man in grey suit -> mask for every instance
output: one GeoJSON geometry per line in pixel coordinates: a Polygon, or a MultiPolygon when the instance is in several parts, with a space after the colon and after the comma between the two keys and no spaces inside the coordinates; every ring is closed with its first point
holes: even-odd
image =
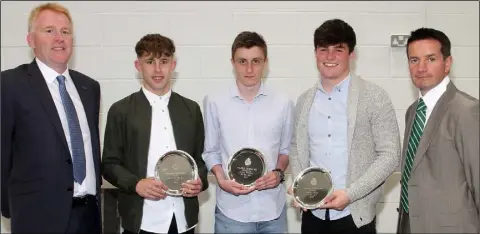
{"type": "Polygon", "coordinates": [[[317,209],[305,210],[302,215],[301,233],[376,233],[375,219],[376,215],[376,205],[382,195],[383,183],[399,164],[400,154],[400,141],[398,125],[394,109],[390,99],[386,92],[376,85],[363,79],[351,72],[349,64],[354,57],[354,49],[356,42],[355,33],[350,25],[338,18],[323,23],[314,33],[315,56],[321,77],[318,83],[299,97],[295,110],[295,128],[290,150],[290,161],[292,174],[294,178],[304,169],[310,167],[323,167],[331,173],[335,191],[326,198],[327,203],[317,209]]]}
{"type": "Polygon", "coordinates": [[[479,140],[479,101],[467,94],[458,90],[450,80],[449,73],[452,63],[452,57],[450,52],[451,44],[449,39],[443,32],[429,28],[421,28],[412,32],[407,43],[407,54],[411,78],[413,83],[419,90],[421,97],[408,108],[405,118],[406,124],[403,149],[401,191],[400,206],[397,233],[480,233],[480,221],[479,140]]]}

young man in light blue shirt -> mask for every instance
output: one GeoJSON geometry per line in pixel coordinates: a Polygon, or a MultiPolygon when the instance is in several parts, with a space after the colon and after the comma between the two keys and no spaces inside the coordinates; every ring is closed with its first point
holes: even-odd
{"type": "Polygon", "coordinates": [[[356,35],[352,27],[342,19],[332,19],[324,22],[315,30],[313,38],[315,58],[320,77],[317,83],[299,96],[295,109],[295,128],[290,149],[291,167],[293,179],[307,167],[322,167],[331,173],[334,190],[325,200],[325,204],[314,209],[304,210],[302,216],[301,233],[376,233],[376,206],[382,195],[384,182],[392,173],[398,165],[400,154],[400,135],[395,110],[388,94],[379,86],[362,78],[351,70],[350,65],[355,56],[356,35]]]}
{"type": "Polygon", "coordinates": [[[267,46],[262,36],[254,32],[242,32],[235,39],[232,46],[232,56],[231,61],[235,71],[236,78],[234,83],[228,88],[216,93],[206,96],[204,100],[205,131],[205,149],[203,157],[208,169],[212,171],[218,182],[216,192],[215,227],[215,233],[286,233],[286,193],[283,181],[283,174],[288,165],[288,149],[292,133],[293,102],[283,95],[267,87],[262,78],[268,61],[267,56],[267,46]],[[228,159],[239,150],[245,147],[255,148],[264,155],[267,168],[267,174],[256,181],[255,186],[247,187],[225,177],[228,159]]]}

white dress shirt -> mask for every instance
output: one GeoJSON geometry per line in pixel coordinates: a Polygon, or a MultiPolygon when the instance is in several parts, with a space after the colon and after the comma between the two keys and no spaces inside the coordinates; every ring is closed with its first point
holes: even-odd
{"type": "Polygon", "coordinates": [[[61,75],[65,76],[65,83],[67,91],[72,100],[76,110],[83,138],[86,164],[86,176],[82,184],[79,184],[73,180],[73,175],[71,180],[74,184],[74,197],[83,196],[87,194],[96,195],[96,181],[91,140],[90,131],[83,105],[79,95],[71,77],[70,78],[68,66],[63,74],[58,74],[58,73],[37,58],[35,59],[41,72],[45,80],[53,100],[58,113],[70,152],[72,156],[70,136],[66,114],[64,108],[60,95],[59,84],[56,78],[57,76],[61,75]]]}
{"type": "MultiPolygon", "coordinates": [[[[155,177],[154,169],[157,162],[162,155],[171,150],[176,150],[176,143],[174,137],[168,106],[171,90],[163,96],[159,96],[141,87],[152,108],[152,113],[151,132],[148,155],[147,177],[155,177]]],[[[168,232],[174,213],[176,220],[177,227],[179,234],[197,226],[187,227],[183,197],[177,197],[167,196],[165,199],[156,201],[148,199],[144,199],[143,212],[143,216],[141,225],[141,229],[145,231],[157,233],[166,233],[168,232]]]]}
{"type": "Polygon", "coordinates": [[[442,95],[443,95],[447,88],[447,86],[450,81],[450,80],[448,76],[446,76],[438,85],[426,93],[423,97],[421,93],[420,92],[420,96],[424,101],[427,108],[426,109],[426,119],[424,127],[427,125],[430,116],[436,104],[442,95]]]}

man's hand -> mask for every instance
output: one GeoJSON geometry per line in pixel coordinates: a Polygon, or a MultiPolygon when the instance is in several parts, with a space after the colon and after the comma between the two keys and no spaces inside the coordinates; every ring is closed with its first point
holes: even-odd
{"type": "MultiPolygon", "coordinates": [[[[294,200],[296,199],[292,199],[292,204],[295,208],[299,208],[303,210],[305,212],[308,210],[305,208],[300,207],[300,205],[294,200]]],[[[287,192],[287,193],[293,197],[293,189],[291,185],[290,187],[287,192]]]]}
{"type": "Polygon", "coordinates": [[[202,186],[203,185],[201,179],[199,178],[195,180],[190,180],[185,183],[182,184],[182,192],[184,197],[192,197],[196,196],[201,192],[202,186]]]}
{"type": "Polygon", "coordinates": [[[350,202],[350,200],[344,189],[339,189],[341,190],[336,190],[330,195],[325,198],[325,203],[318,208],[324,209],[328,208],[330,209],[334,209],[340,211],[342,211],[350,202]]]}
{"type": "Polygon", "coordinates": [[[225,191],[237,196],[247,194],[255,190],[256,187],[254,186],[249,187],[242,185],[238,183],[234,180],[223,179],[218,181],[219,186],[225,191]]]}
{"type": "Polygon", "coordinates": [[[212,171],[216,177],[218,184],[222,190],[223,190],[231,194],[238,196],[247,194],[255,190],[256,187],[254,186],[249,187],[242,185],[238,183],[234,180],[230,180],[225,178],[225,175],[222,167],[220,163],[216,165],[211,168],[212,171]]]}
{"type": "Polygon", "coordinates": [[[280,181],[280,177],[276,172],[272,171],[269,172],[260,178],[256,180],[255,185],[256,189],[259,190],[269,189],[274,188],[279,185],[280,181]]]}
{"type": "Polygon", "coordinates": [[[142,179],[137,183],[136,188],[136,192],[141,196],[147,199],[153,200],[157,200],[164,199],[167,195],[164,191],[168,190],[167,186],[162,182],[153,178],[144,178],[146,179],[142,179]]]}

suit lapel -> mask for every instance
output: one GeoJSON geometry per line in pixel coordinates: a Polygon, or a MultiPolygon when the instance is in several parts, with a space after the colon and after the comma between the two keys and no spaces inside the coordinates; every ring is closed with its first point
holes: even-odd
{"type": "Polygon", "coordinates": [[[31,90],[33,90],[36,92],[37,96],[49,118],[54,128],[58,133],[60,138],[63,145],[68,149],[68,146],[65,135],[58,112],[56,108],[49,90],[45,80],[35,60],[28,66],[28,73],[30,77],[28,81],[31,86],[31,90]]]}
{"type": "Polygon", "coordinates": [[[447,89],[438,101],[433,110],[428,120],[418,146],[413,165],[412,173],[418,165],[422,158],[426,152],[431,142],[436,131],[448,108],[450,102],[453,98],[457,90],[451,81],[447,87],[447,89]]]}
{"type": "Polygon", "coordinates": [[[82,102],[87,119],[91,134],[94,126],[94,116],[93,107],[90,105],[95,102],[92,100],[94,97],[93,90],[84,83],[84,80],[79,77],[72,72],[70,72],[70,75],[76,88],[82,102]]]}
{"type": "Polygon", "coordinates": [[[411,107],[409,110],[410,110],[410,114],[407,110],[407,116],[406,123],[405,127],[406,129],[404,137],[403,146],[403,155],[401,167],[401,171],[403,174],[405,159],[406,161],[406,151],[407,153],[409,139],[411,132],[416,112],[411,110],[416,110],[417,104],[418,106],[418,101],[416,101],[411,107]]]}

